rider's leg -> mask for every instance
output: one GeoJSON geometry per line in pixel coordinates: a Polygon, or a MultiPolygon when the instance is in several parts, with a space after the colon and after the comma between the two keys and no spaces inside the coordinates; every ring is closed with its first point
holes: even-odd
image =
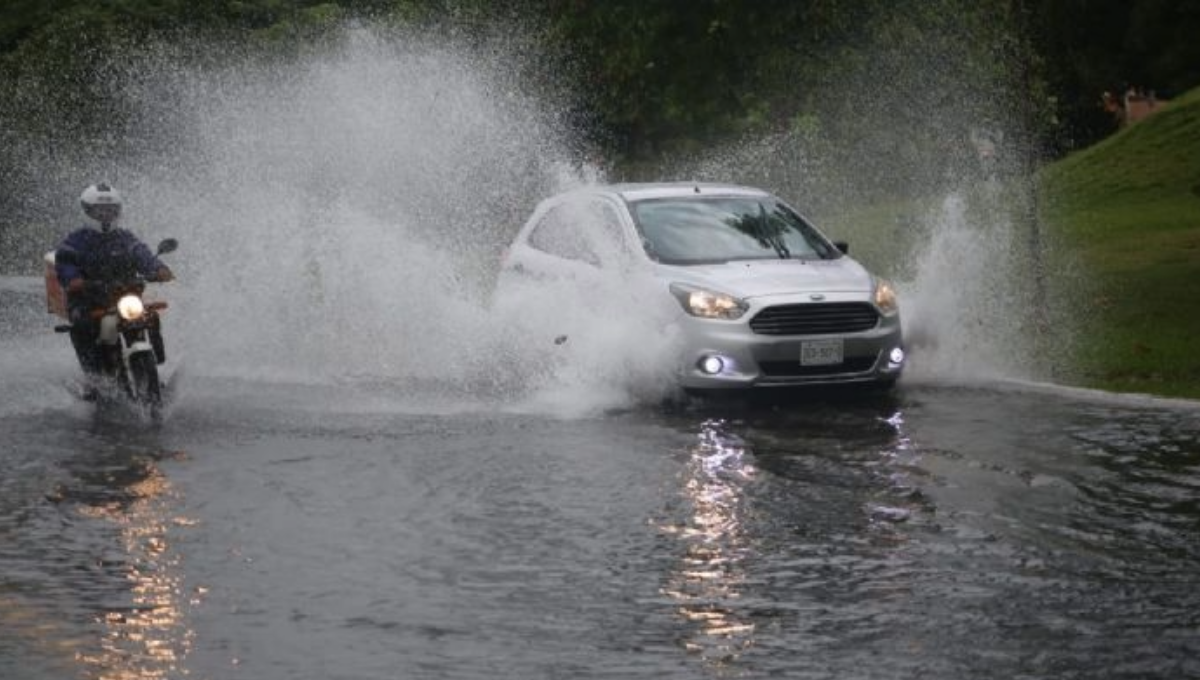
{"type": "Polygon", "coordinates": [[[69,335],[81,368],[85,375],[85,397],[95,395],[97,379],[102,371],[103,365],[102,347],[98,344],[99,336],[99,324],[86,316],[86,309],[81,313],[76,310],[72,310],[72,327],[69,335]]]}

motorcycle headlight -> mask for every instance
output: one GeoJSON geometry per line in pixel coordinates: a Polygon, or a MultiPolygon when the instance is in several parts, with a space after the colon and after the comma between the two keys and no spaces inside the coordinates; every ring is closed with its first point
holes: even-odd
{"type": "Polygon", "coordinates": [[[682,284],[670,284],[670,290],[683,307],[685,311],[693,316],[704,318],[733,320],[741,317],[749,306],[743,301],[727,294],[707,290],[682,284]]]}
{"type": "Polygon", "coordinates": [[[892,314],[898,310],[898,300],[897,295],[892,285],[887,281],[880,279],[876,281],[874,295],[874,303],[880,310],[886,314],[892,314]]]}
{"type": "Polygon", "coordinates": [[[140,318],[144,313],[144,304],[140,297],[135,295],[125,295],[120,298],[117,305],[119,315],[125,320],[130,321],[140,318]]]}

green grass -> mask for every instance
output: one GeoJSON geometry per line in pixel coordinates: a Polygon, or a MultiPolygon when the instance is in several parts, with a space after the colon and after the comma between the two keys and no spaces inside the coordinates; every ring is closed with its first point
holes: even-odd
{"type": "Polygon", "coordinates": [[[1200,88],[1176,100],[1155,115],[1044,169],[1041,175],[1042,220],[1083,264],[1091,280],[1088,296],[1078,301],[1084,310],[1074,372],[1083,386],[1200,399],[1200,88]]]}

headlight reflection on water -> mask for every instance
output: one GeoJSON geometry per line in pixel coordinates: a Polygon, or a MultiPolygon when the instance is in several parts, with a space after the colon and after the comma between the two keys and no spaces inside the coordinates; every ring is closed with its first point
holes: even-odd
{"type": "Polygon", "coordinates": [[[122,491],[126,499],[96,503],[81,507],[80,512],[90,518],[109,521],[120,527],[119,535],[126,564],[122,567],[129,588],[126,606],[110,606],[96,618],[104,634],[96,651],[78,651],[75,659],[90,671],[88,676],[104,680],[149,680],[179,677],[188,673],[183,664],[192,647],[195,634],[188,626],[184,614],[185,596],[181,559],[169,544],[171,527],[188,526],[192,521],[179,517],[168,517],[167,501],[173,492],[169,481],[156,465],[147,462],[143,478],[128,483],[122,491]]]}
{"type": "Polygon", "coordinates": [[[725,432],[725,421],[709,420],[701,425],[698,442],[692,449],[682,492],[686,503],[687,516],[679,524],[662,526],[663,530],[677,537],[686,548],[678,568],[669,574],[662,593],[678,603],[678,614],[689,626],[682,643],[688,651],[701,655],[706,661],[717,663],[731,661],[753,644],[754,623],[739,612],[737,607],[746,578],[743,562],[750,552],[745,533],[745,512],[742,486],[756,477],[757,469],[747,461],[741,441],[725,432]]]}

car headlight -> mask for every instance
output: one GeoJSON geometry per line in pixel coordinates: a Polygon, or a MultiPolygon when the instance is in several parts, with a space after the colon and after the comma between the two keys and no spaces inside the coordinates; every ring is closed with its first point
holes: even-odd
{"type": "Polygon", "coordinates": [[[703,318],[732,320],[740,318],[748,308],[747,304],[743,301],[730,295],[682,284],[674,283],[669,286],[671,292],[690,315],[703,318]]]}
{"type": "Polygon", "coordinates": [[[889,282],[881,279],[876,279],[875,288],[873,298],[874,303],[880,310],[886,314],[892,314],[898,310],[898,298],[894,288],[889,282]]]}
{"type": "Polygon", "coordinates": [[[119,299],[117,306],[119,315],[125,320],[130,321],[140,318],[144,313],[144,304],[140,297],[136,295],[125,295],[119,299]]]}

